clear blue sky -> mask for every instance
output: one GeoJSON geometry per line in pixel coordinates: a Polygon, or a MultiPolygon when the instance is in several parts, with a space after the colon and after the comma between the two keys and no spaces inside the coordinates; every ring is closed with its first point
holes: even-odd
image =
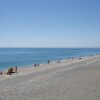
{"type": "Polygon", "coordinates": [[[0,0],[0,47],[100,47],[100,0],[0,0]]]}

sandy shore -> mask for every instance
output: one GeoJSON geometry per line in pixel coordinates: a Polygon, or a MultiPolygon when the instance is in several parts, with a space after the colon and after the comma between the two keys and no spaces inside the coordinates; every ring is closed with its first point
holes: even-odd
{"type": "Polygon", "coordinates": [[[0,100],[100,100],[100,55],[95,55],[97,56],[85,57],[81,58],[83,59],[78,59],[78,58],[70,60],[64,60],[58,63],[57,62],[48,64],[41,64],[40,66],[36,67],[30,67],[22,68],[18,68],[18,73],[10,76],[6,76],[4,75],[0,76],[0,100]]]}

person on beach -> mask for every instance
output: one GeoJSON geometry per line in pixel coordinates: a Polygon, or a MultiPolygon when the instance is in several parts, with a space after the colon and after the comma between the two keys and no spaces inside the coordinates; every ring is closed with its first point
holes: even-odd
{"type": "Polygon", "coordinates": [[[33,66],[36,67],[36,64],[33,66]]]}
{"type": "Polygon", "coordinates": [[[59,59],[58,64],[60,61],[59,59]]]}
{"type": "Polygon", "coordinates": [[[15,73],[17,73],[17,66],[15,66],[15,73]]]}
{"type": "Polygon", "coordinates": [[[7,72],[5,73],[8,75],[10,75],[14,73],[17,73],[17,66],[9,68],[7,72]]]}
{"type": "Polygon", "coordinates": [[[1,76],[3,74],[1,70],[0,73],[1,76]]]}
{"type": "Polygon", "coordinates": [[[50,63],[48,59],[48,65],[50,63]]]}

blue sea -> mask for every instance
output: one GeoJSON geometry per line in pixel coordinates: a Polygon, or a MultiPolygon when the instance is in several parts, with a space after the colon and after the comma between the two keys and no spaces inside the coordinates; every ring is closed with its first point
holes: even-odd
{"type": "Polygon", "coordinates": [[[21,67],[27,66],[34,65],[34,64],[47,63],[48,59],[50,61],[54,61],[62,59],[73,58],[71,57],[87,56],[93,55],[100,54],[100,48],[0,48],[0,70],[4,70],[12,66],[23,66],[21,67]]]}

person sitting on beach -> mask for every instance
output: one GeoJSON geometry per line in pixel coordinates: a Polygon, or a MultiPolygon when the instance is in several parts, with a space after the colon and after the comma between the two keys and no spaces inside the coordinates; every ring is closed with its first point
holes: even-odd
{"type": "Polygon", "coordinates": [[[7,75],[11,75],[13,73],[17,73],[17,65],[16,67],[12,67],[8,69],[7,74],[7,75]]]}

